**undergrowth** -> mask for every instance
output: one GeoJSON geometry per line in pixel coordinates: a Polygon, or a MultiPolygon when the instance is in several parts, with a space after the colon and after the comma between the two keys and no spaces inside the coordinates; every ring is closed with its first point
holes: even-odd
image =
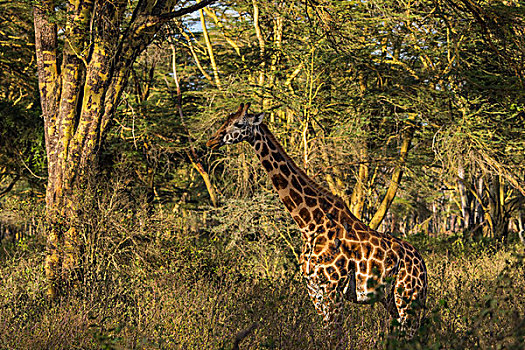
{"type": "MultiPolygon", "coordinates": [[[[114,208],[84,220],[83,240],[90,248],[85,253],[84,279],[66,296],[52,303],[45,299],[46,284],[43,277],[44,239],[42,234],[23,238],[14,245],[1,244],[0,275],[0,349],[233,349],[236,338],[242,349],[328,349],[331,341],[308,298],[294,255],[300,244],[298,235],[280,208],[273,208],[262,195],[249,203],[234,203],[220,211],[180,214],[158,209],[153,215],[114,208]],[[198,230],[188,230],[189,220],[200,220],[198,230]],[[260,206],[265,215],[252,215],[254,206],[260,206]]],[[[387,335],[389,326],[383,306],[346,304],[344,325],[351,349],[479,349],[524,349],[525,286],[522,245],[512,243],[500,244],[448,241],[433,238],[409,237],[423,253],[429,271],[429,288],[426,321],[414,339],[406,341],[387,335]]]]}

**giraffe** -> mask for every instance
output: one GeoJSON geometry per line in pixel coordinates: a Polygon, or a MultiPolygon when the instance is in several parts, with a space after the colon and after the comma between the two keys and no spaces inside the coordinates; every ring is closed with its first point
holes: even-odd
{"type": "Polygon", "coordinates": [[[341,335],[343,299],[358,303],[370,303],[375,300],[383,304],[391,317],[397,319],[407,336],[411,338],[419,326],[426,299],[427,283],[427,273],[424,261],[419,252],[410,244],[394,236],[371,229],[352,214],[342,199],[319,186],[288,156],[274,136],[263,122],[264,114],[248,114],[249,104],[241,104],[237,111],[229,115],[226,121],[207,143],[208,148],[217,149],[225,145],[247,141],[253,148],[270,179],[279,197],[300,229],[303,245],[299,261],[308,292],[318,314],[322,316],[325,324],[341,335]]]}

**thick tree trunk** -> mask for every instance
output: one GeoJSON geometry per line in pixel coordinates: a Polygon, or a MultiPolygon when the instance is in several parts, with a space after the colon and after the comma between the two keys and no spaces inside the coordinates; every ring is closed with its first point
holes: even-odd
{"type": "MultiPolygon", "coordinates": [[[[48,157],[48,180],[46,192],[46,212],[48,227],[48,250],[45,266],[46,276],[49,282],[48,295],[52,298],[56,297],[61,286],[69,284],[79,267],[79,241],[77,223],[80,202],[85,200],[85,185],[88,181],[88,175],[96,164],[96,152],[106,125],[102,125],[106,111],[112,113],[108,108],[115,105],[114,101],[105,101],[106,97],[117,98],[119,94],[106,94],[111,78],[113,59],[111,48],[116,48],[118,33],[115,27],[107,26],[106,21],[119,22],[121,14],[112,5],[102,3],[95,14],[93,1],[73,1],[68,4],[67,22],[64,34],[65,40],[62,56],[62,63],[59,71],[57,60],[57,28],[52,19],[55,11],[54,4],[50,1],[43,1],[34,8],[34,16],[39,85],[46,137],[46,149],[48,157]],[[97,25],[91,26],[94,15],[100,16],[100,21],[97,25]],[[90,29],[94,40],[90,40],[90,29]]],[[[125,6],[125,2],[120,1],[117,6],[125,6]]]]}
{"type": "Polygon", "coordinates": [[[121,94],[126,84],[132,64],[143,50],[148,46],[164,23],[173,18],[202,8],[214,0],[207,0],[175,12],[170,12],[177,1],[173,0],[160,1],[152,0],[139,1],[132,14],[126,12],[129,2],[124,0],[108,2],[101,0],[70,0],[64,13],[66,26],[62,34],[64,40],[62,52],[62,64],[58,65],[58,48],[56,17],[57,9],[53,0],[41,0],[35,4],[34,13],[35,40],[39,86],[45,129],[46,149],[48,160],[48,182],[46,192],[46,205],[48,224],[48,250],[45,264],[46,276],[49,282],[48,296],[55,299],[61,286],[69,284],[80,267],[80,245],[77,222],[81,206],[89,197],[89,178],[96,168],[97,154],[121,94]]]}

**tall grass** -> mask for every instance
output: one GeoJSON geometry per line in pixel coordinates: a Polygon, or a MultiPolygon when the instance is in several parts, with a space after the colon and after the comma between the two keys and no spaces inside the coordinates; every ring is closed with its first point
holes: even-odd
{"type": "MultiPolygon", "coordinates": [[[[249,203],[232,202],[220,211],[209,210],[204,220],[201,213],[196,230],[189,230],[191,216],[159,210],[153,215],[128,211],[122,207],[110,208],[84,220],[83,239],[92,248],[86,252],[84,281],[73,292],[53,304],[46,301],[43,275],[44,237],[37,235],[12,246],[2,246],[0,264],[0,349],[232,349],[236,337],[242,349],[323,349],[329,347],[331,341],[309,299],[293,253],[299,246],[299,239],[286,216],[262,195],[249,203]],[[253,206],[266,215],[253,215],[253,206]]],[[[413,341],[400,341],[386,335],[389,326],[383,306],[346,304],[344,326],[349,338],[349,349],[387,348],[444,349],[524,349],[525,286],[522,245],[514,244],[499,245],[413,238],[414,244],[421,249],[429,270],[429,288],[427,320],[413,341]]]]}

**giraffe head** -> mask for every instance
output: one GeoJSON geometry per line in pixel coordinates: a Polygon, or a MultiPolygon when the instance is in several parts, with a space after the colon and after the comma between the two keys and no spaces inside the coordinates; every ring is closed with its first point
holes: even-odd
{"type": "Polygon", "coordinates": [[[249,141],[253,139],[254,126],[260,125],[264,116],[264,113],[256,114],[248,114],[247,111],[250,106],[249,102],[245,105],[241,103],[239,109],[234,113],[230,114],[226,121],[209,140],[206,145],[213,149],[217,149],[225,145],[238,143],[244,141],[249,141]]]}

